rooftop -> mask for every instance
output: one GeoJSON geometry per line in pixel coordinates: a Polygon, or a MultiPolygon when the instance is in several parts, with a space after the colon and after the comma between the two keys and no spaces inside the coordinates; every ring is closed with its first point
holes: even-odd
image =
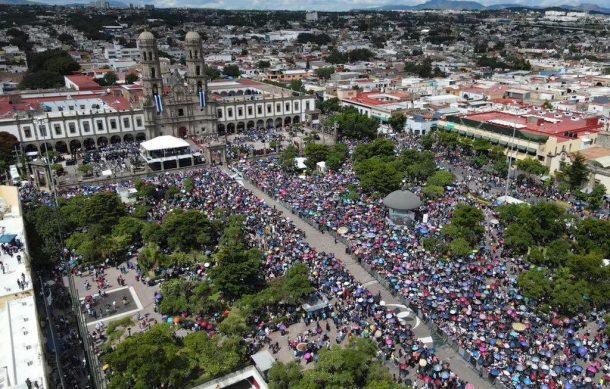
{"type": "Polygon", "coordinates": [[[598,132],[602,127],[598,116],[584,117],[548,111],[544,111],[528,110],[527,113],[517,114],[495,111],[467,115],[463,118],[479,122],[490,123],[511,128],[515,126],[517,129],[539,135],[554,136],[561,138],[568,138],[570,133],[598,132]]]}
{"type": "Polygon", "coordinates": [[[377,92],[358,92],[355,97],[344,98],[344,101],[361,105],[370,106],[380,106],[398,103],[408,101],[413,97],[411,95],[406,93],[400,92],[389,92],[385,93],[377,92]]]}
{"type": "Polygon", "coordinates": [[[0,275],[0,388],[25,388],[26,379],[39,384],[41,388],[46,388],[46,382],[42,349],[42,340],[36,312],[35,297],[32,285],[32,281],[25,253],[24,225],[22,217],[17,188],[10,186],[0,186],[0,211],[3,215],[0,225],[1,234],[0,241],[8,236],[12,245],[23,244],[13,255],[3,253],[0,257],[4,269],[0,275]],[[24,280],[24,287],[18,287],[17,280],[24,280]]]}

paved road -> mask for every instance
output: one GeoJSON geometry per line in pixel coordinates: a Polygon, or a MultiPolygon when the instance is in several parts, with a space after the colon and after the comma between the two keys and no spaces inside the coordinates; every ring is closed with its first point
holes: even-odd
{"type": "MultiPolygon", "coordinates": [[[[243,185],[268,204],[276,207],[286,217],[293,221],[295,225],[305,232],[310,245],[320,251],[334,254],[336,258],[340,259],[356,280],[363,284],[374,294],[380,293],[384,301],[389,305],[394,304],[401,305],[400,300],[394,297],[386,288],[381,285],[356,261],[349,255],[345,254],[346,246],[339,242],[335,244],[332,236],[319,231],[295,215],[269,196],[248,182],[244,180],[243,185]]],[[[450,347],[446,345],[435,344],[438,357],[450,363],[452,369],[464,380],[474,385],[476,389],[492,387],[489,382],[483,379],[450,347]]],[[[416,338],[431,337],[430,328],[424,323],[414,326],[414,333],[416,338]]],[[[235,175],[227,169],[225,172],[230,175],[235,175]]]]}

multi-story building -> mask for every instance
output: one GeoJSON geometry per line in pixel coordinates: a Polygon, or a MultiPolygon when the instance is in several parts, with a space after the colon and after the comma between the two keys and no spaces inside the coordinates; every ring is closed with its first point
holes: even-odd
{"type": "Polygon", "coordinates": [[[461,116],[449,115],[438,121],[438,127],[445,130],[455,132],[465,136],[486,140],[504,147],[511,158],[518,159],[532,158],[536,159],[549,168],[551,173],[561,168],[562,163],[567,163],[569,154],[589,148],[596,143],[597,134],[604,128],[599,116],[587,116],[567,115],[560,113],[554,113],[537,108],[516,113],[494,111],[461,116]]]}
{"type": "MultiPolygon", "coordinates": [[[[187,34],[185,43],[186,71],[185,78],[176,71],[163,75],[155,39],[151,32],[145,31],[138,37],[138,46],[141,53],[141,86],[125,85],[111,89],[44,91],[12,93],[0,96],[0,132],[8,132],[17,138],[25,152],[34,153],[54,150],[63,153],[72,153],[84,149],[89,149],[126,141],[141,141],[164,135],[173,135],[181,138],[209,134],[235,132],[248,128],[279,127],[308,121],[314,128],[318,122],[315,106],[315,100],[312,96],[271,85],[243,79],[208,83],[205,77],[201,37],[193,32],[187,34]]],[[[74,88],[83,80],[71,76],[67,78],[67,85],[74,88]]]]}

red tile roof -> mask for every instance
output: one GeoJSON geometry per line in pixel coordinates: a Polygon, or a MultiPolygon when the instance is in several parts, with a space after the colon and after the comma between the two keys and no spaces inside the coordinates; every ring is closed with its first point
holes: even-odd
{"type": "Polygon", "coordinates": [[[386,93],[380,92],[360,92],[353,98],[346,98],[345,101],[357,104],[369,106],[378,106],[394,104],[410,100],[412,96],[408,94],[400,92],[390,92],[386,93]],[[390,96],[396,98],[386,101],[374,97],[380,95],[385,95],[390,96]]]}
{"type": "Polygon", "coordinates": [[[466,119],[482,122],[495,122],[494,125],[502,125],[496,121],[502,121],[507,123],[506,127],[510,127],[510,123],[515,123],[526,127],[519,128],[519,130],[539,135],[555,136],[559,138],[570,138],[566,133],[574,133],[578,136],[586,133],[598,133],[603,127],[598,116],[588,117],[584,118],[580,117],[573,119],[570,115],[556,114],[547,111],[539,112],[533,111],[526,115],[517,115],[504,112],[493,111],[491,112],[479,113],[465,116],[466,119]]]}
{"type": "Polygon", "coordinates": [[[94,81],[91,77],[83,75],[67,75],[65,77],[77,86],[79,90],[83,91],[90,90],[100,90],[103,88],[99,84],[94,81]]]}

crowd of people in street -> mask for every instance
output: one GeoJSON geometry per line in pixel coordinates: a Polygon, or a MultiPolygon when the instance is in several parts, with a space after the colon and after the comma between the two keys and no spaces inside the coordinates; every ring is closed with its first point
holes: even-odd
{"type": "Polygon", "coordinates": [[[139,142],[131,141],[111,144],[91,150],[85,152],[83,156],[83,163],[93,165],[93,173],[99,176],[104,171],[110,170],[114,174],[124,174],[130,170],[134,161],[139,161],[144,162],[140,154],[140,146],[139,142]]]}
{"type": "MultiPolygon", "coordinates": [[[[609,383],[610,353],[602,311],[569,318],[540,314],[527,304],[516,285],[516,275],[530,267],[522,257],[511,257],[498,242],[501,227],[493,223],[493,208],[475,200],[502,191],[505,181],[496,175],[476,171],[455,151],[436,150],[437,163],[460,176],[448,195],[425,204],[422,209],[428,216],[427,223],[414,228],[393,225],[386,220],[387,211],[379,199],[363,194],[355,201],[348,195],[349,187],[357,181],[349,162],[338,172],[301,178],[284,173],[277,160],[241,161],[234,167],[260,188],[288,205],[294,213],[313,222],[323,231],[335,234],[342,226],[348,231],[338,236],[347,242],[350,251],[364,264],[386,280],[395,295],[403,297],[408,305],[426,320],[430,320],[450,339],[461,348],[472,363],[484,368],[490,379],[510,387],[569,388],[601,388],[609,383]],[[453,210],[458,203],[466,203],[483,209],[486,216],[484,236],[479,247],[467,258],[450,261],[435,257],[423,248],[423,238],[437,232],[450,221],[453,210]]],[[[180,196],[159,200],[148,213],[151,220],[160,220],[174,208],[197,209],[214,219],[214,209],[225,208],[246,216],[245,226],[251,245],[263,250],[266,277],[270,279],[280,276],[295,263],[306,263],[316,290],[330,302],[322,317],[300,312],[299,320],[316,322],[315,330],[287,343],[296,357],[310,361],[317,359],[317,351],[332,344],[325,326],[331,322],[337,334],[335,344],[351,337],[367,337],[375,340],[379,346],[380,358],[398,369],[397,381],[418,380],[429,387],[465,388],[466,384],[443,362],[435,355],[434,348],[414,338],[410,325],[398,317],[399,312],[389,309],[354,278],[332,254],[317,251],[310,246],[303,232],[290,221],[216,167],[206,168],[147,177],[145,181],[162,189],[176,186],[181,192],[180,196]],[[184,185],[187,178],[195,187],[187,192],[184,185]]],[[[562,195],[528,182],[511,189],[534,199],[540,196],[561,199],[562,195]]],[[[115,190],[118,185],[132,186],[133,182],[73,188],[60,193],[65,197],[115,190]]],[[[399,139],[399,148],[417,148],[414,138],[399,139]]],[[[271,323],[260,323],[259,330],[282,331],[281,326],[271,323]]],[[[34,198],[38,193],[26,187],[21,191],[24,198],[34,198]]],[[[408,188],[416,193],[421,193],[422,187],[408,188]]]]}
{"type": "MultiPolygon", "coordinates": [[[[452,165],[463,173],[463,179],[455,183],[449,195],[426,204],[423,211],[428,214],[428,223],[412,228],[393,225],[386,220],[387,212],[381,200],[364,195],[357,201],[350,200],[347,187],[357,181],[348,162],[339,173],[301,178],[286,174],[277,161],[247,161],[236,166],[244,176],[266,192],[285,203],[299,216],[313,221],[321,230],[334,233],[342,227],[348,230],[343,236],[356,257],[389,282],[396,295],[402,296],[409,305],[424,318],[433,322],[466,353],[472,364],[484,367],[492,380],[499,380],[508,386],[518,387],[535,385],[543,388],[602,387],[610,383],[610,340],[605,332],[604,311],[562,319],[555,314],[543,315],[533,311],[517,288],[517,275],[531,266],[523,258],[510,256],[501,244],[500,227],[493,223],[493,208],[476,201],[475,197],[483,198],[491,192],[502,193],[504,180],[491,175],[471,171],[465,159],[458,159],[458,166],[452,165]],[[422,241],[450,222],[452,212],[460,202],[482,208],[487,216],[485,223],[486,232],[479,248],[467,258],[450,261],[432,255],[424,249],[422,241]]],[[[515,190],[533,199],[540,195],[559,198],[563,196],[525,182],[515,190]]],[[[450,163],[442,153],[437,153],[440,162],[450,163]]],[[[412,191],[419,194],[422,188],[415,186],[412,191]]]]}

